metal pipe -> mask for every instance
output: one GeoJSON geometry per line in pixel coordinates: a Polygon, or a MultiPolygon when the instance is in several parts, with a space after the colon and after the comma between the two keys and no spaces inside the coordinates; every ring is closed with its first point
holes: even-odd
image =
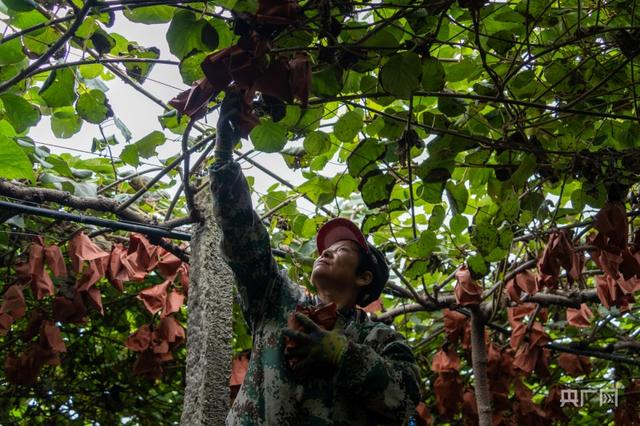
{"type": "Polygon", "coordinates": [[[186,241],[190,241],[191,234],[167,229],[150,225],[138,224],[116,221],[71,213],[33,206],[8,202],[4,201],[0,201],[0,208],[10,209],[18,212],[57,219],[99,226],[117,230],[122,230],[141,233],[146,235],[153,239],[158,239],[163,237],[186,241]]]}

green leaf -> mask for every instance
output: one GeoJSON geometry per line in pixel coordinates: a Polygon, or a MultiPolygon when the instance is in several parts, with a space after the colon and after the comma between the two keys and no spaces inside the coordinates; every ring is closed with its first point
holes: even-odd
{"type": "MultiPolygon", "coordinates": [[[[149,62],[125,62],[124,65],[127,75],[129,76],[141,84],[143,84],[153,68],[155,63],[149,62]]],[[[128,52],[130,56],[143,59],[158,59],[160,55],[159,49],[155,47],[146,48],[132,44],[128,44],[128,52]]]]}
{"type": "Polygon", "coordinates": [[[296,105],[286,105],[286,112],[284,117],[278,121],[278,123],[288,129],[295,128],[300,119],[302,114],[302,110],[300,106],[296,105]]]}
{"type": "Polygon", "coordinates": [[[352,142],[362,128],[363,122],[363,118],[360,111],[349,111],[339,118],[334,127],[334,134],[337,139],[344,142],[352,142]]]}
{"type": "Polygon", "coordinates": [[[158,5],[157,6],[139,7],[131,9],[127,8],[124,9],[124,14],[130,21],[145,24],[157,24],[169,22],[173,16],[175,8],[170,6],[158,5]]]}
{"type": "Polygon", "coordinates": [[[12,26],[23,30],[47,22],[47,18],[37,11],[34,10],[27,12],[18,13],[11,17],[10,22],[12,26]]]}
{"type": "Polygon", "coordinates": [[[139,154],[136,145],[132,144],[125,146],[120,155],[120,159],[126,164],[128,164],[134,167],[138,167],[140,163],[139,154]]]}
{"type": "Polygon", "coordinates": [[[517,12],[508,8],[492,16],[495,21],[504,22],[515,23],[520,24],[524,24],[525,20],[524,16],[517,12]]]}
{"type": "Polygon", "coordinates": [[[17,63],[23,60],[25,56],[22,50],[22,45],[19,38],[15,38],[7,42],[0,44],[0,66],[3,66],[17,63]]]}
{"type": "Polygon", "coordinates": [[[171,53],[180,59],[183,58],[195,50],[205,52],[213,50],[217,45],[217,40],[213,47],[211,41],[211,34],[216,31],[209,23],[202,19],[198,19],[195,13],[183,10],[178,10],[174,15],[166,35],[167,42],[171,53]]]}
{"type": "Polygon", "coordinates": [[[285,162],[290,169],[295,170],[302,168],[309,167],[310,165],[310,156],[306,152],[303,147],[297,146],[290,146],[281,150],[280,153],[285,161],[285,162]]]}
{"type": "Polygon", "coordinates": [[[166,140],[164,133],[157,131],[153,131],[138,141],[134,143],[140,156],[147,159],[153,157],[151,156],[157,155],[156,148],[164,144],[166,140]]]}
{"type": "Polygon", "coordinates": [[[4,93],[0,98],[4,106],[6,119],[9,121],[14,128],[16,132],[21,133],[40,121],[41,114],[39,109],[25,100],[21,97],[10,93],[4,93]]]}
{"type": "Polygon", "coordinates": [[[76,110],[79,116],[91,123],[100,124],[109,117],[113,115],[111,108],[104,93],[98,90],[92,90],[81,95],[80,95],[76,103],[76,110]]]}
{"type": "Polygon", "coordinates": [[[277,37],[274,47],[281,49],[300,49],[305,47],[312,43],[314,39],[314,33],[310,31],[300,30],[293,30],[284,32],[281,36],[277,37]]]}
{"type": "Polygon", "coordinates": [[[421,233],[418,239],[412,241],[407,244],[406,249],[407,255],[414,258],[423,258],[429,256],[433,250],[436,246],[438,242],[436,235],[432,230],[426,230],[421,233]]]}
{"type": "Polygon", "coordinates": [[[480,225],[473,225],[470,236],[471,242],[480,252],[485,255],[490,253],[498,245],[498,231],[495,226],[490,223],[484,223],[480,225]]]}
{"type": "Polygon", "coordinates": [[[200,79],[204,76],[201,66],[201,64],[208,55],[207,53],[196,53],[186,57],[181,61],[179,66],[180,74],[184,83],[188,85],[192,85],[196,81],[200,79]]]}
{"type": "Polygon", "coordinates": [[[208,21],[209,23],[215,30],[218,35],[218,44],[217,48],[222,49],[230,46],[232,43],[235,36],[233,32],[229,28],[228,24],[222,19],[213,18],[212,20],[208,21]]]}
{"type": "Polygon", "coordinates": [[[366,74],[368,75],[363,75],[360,81],[360,83],[359,88],[362,93],[370,93],[375,91],[377,87],[378,81],[378,79],[373,76],[366,74]]]}
{"type": "Polygon", "coordinates": [[[501,260],[507,256],[509,252],[507,250],[500,247],[495,247],[487,254],[485,254],[485,260],[488,262],[496,262],[501,260]]]}
{"type": "Polygon", "coordinates": [[[533,174],[536,170],[537,162],[535,155],[528,154],[530,155],[525,155],[520,164],[516,170],[513,174],[510,179],[513,184],[518,188],[522,187],[533,174]]]}
{"type": "Polygon", "coordinates": [[[581,211],[584,207],[586,203],[586,197],[582,189],[583,188],[577,188],[571,193],[571,197],[572,208],[577,211],[581,211]]]}
{"type": "Polygon", "coordinates": [[[418,196],[425,201],[432,204],[440,203],[442,199],[442,193],[444,189],[444,182],[435,182],[431,183],[425,183],[421,186],[417,192],[418,196]]]}
{"type": "Polygon", "coordinates": [[[179,135],[183,134],[189,121],[189,117],[185,115],[178,116],[177,110],[171,110],[166,113],[158,117],[159,122],[160,122],[162,127],[168,129],[173,133],[179,135]]]}
{"type": "Polygon", "coordinates": [[[479,279],[483,277],[489,273],[489,266],[482,255],[477,254],[477,255],[470,256],[467,260],[467,264],[469,268],[474,279],[479,279]]]}
{"type": "Polygon", "coordinates": [[[335,189],[331,180],[323,176],[315,176],[298,187],[299,191],[307,196],[314,203],[319,206],[327,204],[331,202],[335,199],[335,189]]]}
{"type": "Polygon", "coordinates": [[[14,140],[0,134],[0,177],[8,179],[28,179],[33,183],[36,179],[31,162],[24,151],[14,140]]]}
{"type": "Polygon", "coordinates": [[[51,164],[53,170],[60,174],[60,175],[65,176],[70,178],[74,177],[73,173],[68,164],[64,159],[56,155],[51,155],[47,157],[47,162],[51,164]]]}
{"type": "Polygon", "coordinates": [[[520,208],[520,202],[517,195],[512,192],[500,203],[500,213],[503,218],[508,221],[513,221],[517,219],[520,208]]]}
{"type": "Polygon", "coordinates": [[[61,107],[54,112],[51,118],[51,128],[55,136],[61,138],[69,138],[80,131],[83,123],[82,117],[77,116],[73,107],[68,106],[66,107],[61,107]]]}
{"type": "Polygon", "coordinates": [[[311,80],[312,86],[311,92],[319,96],[335,96],[340,92],[343,86],[342,75],[342,69],[334,65],[330,65],[317,72],[314,72],[311,80]]]}
{"type": "Polygon", "coordinates": [[[108,174],[113,172],[112,165],[110,159],[106,158],[95,158],[83,159],[66,153],[61,155],[61,159],[62,157],[68,163],[70,167],[77,169],[83,169],[92,171],[97,173],[104,174],[108,174]]]}
{"type": "MultiPolygon", "coordinates": [[[[119,118],[114,116],[114,123],[127,142],[131,139],[132,135],[130,131],[126,125],[119,118]]],[[[186,123],[185,126],[186,128],[186,123]]]]}
{"type": "Polygon", "coordinates": [[[33,55],[42,55],[47,52],[49,48],[60,36],[58,32],[51,28],[45,28],[45,29],[35,32],[31,34],[23,39],[24,47],[33,55]]]}
{"type": "Polygon", "coordinates": [[[445,186],[446,193],[449,201],[450,206],[454,215],[463,213],[466,207],[468,199],[468,192],[463,182],[456,184],[452,181],[448,181],[445,186]]]}
{"type": "Polygon", "coordinates": [[[84,19],[82,23],[76,31],[75,36],[85,40],[88,40],[93,34],[96,30],[100,28],[98,23],[93,17],[89,16],[84,19]]]}
{"type": "Polygon", "coordinates": [[[93,79],[99,77],[102,73],[104,69],[103,65],[99,64],[86,64],[84,65],[80,65],[79,68],[81,76],[86,79],[93,79]]]}
{"type": "Polygon", "coordinates": [[[415,280],[423,276],[428,273],[428,267],[429,265],[427,261],[420,259],[412,259],[404,271],[404,277],[415,280]]]}
{"type": "Polygon", "coordinates": [[[258,0],[219,0],[219,5],[227,9],[232,10],[235,12],[245,12],[251,14],[256,14],[258,7],[258,0]]]}
{"type": "Polygon", "coordinates": [[[316,129],[319,125],[324,113],[324,109],[321,107],[310,107],[303,110],[301,116],[299,120],[295,126],[295,130],[303,132],[307,132],[316,129]]]}
{"type": "Polygon", "coordinates": [[[2,4],[3,3],[10,9],[17,12],[25,12],[33,10],[38,4],[33,0],[2,0],[2,4]]]}
{"type": "Polygon", "coordinates": [[[430,216],[429,217],[429,222],[428,226],[429,230],[433,230],[434,231],[438,229],[442,224],[444,220],[445,216],[445,210],[443,206],[438,204],[434,206],[430,216]]]}
{"type": "Polygon", "coordinates": [[[97,187],[95,183],[87,182],[71,182],[73,189],[73,194],[79,197],[97,197],[97,187]]]}
{"type": "Polygon", "coordinates": [[[309,167],[311,171],[316,172],[324,169],[324,168],[331,158],[331,153],[329,152],[324,154],[323,154],[312,159],[309,163],[309,167]]]}
{"type": "Polygon", "coordinates": [[[456,215],[452,217],[449,223],[450,228],[452,232],[456,235],[460,235],[464,230],[468,228],[469,222],[466,216],[460,214],[456,214],[456,215]]]}
{"type": "Polygon", "coordinates": [[[372,232],[374,232],[388,223],[387,214],[372,214],[366,216],[363,222],[362,226],[362,230],[365,235],[367,235],[372,232]]]}
{"type": "Polygon", "coordinates": [[[445,73],[444,68],[440,61],[434,58],[428,58],[423,61],[422,72],[422,86],[425,91],[440,91],[444,88],[445,82],[445,73]]]}
{"type": "Polygon", "coordinates": [[[314,237],[317,231],[316,222],[304,215],[297,215],[294,219],[292,223],[292,229],[296,234],[300,235],[305,238],[309,238],[314,237]]]}
{"type": "Polygon", "coordinates": [[[357,189],[358,185],[358,181],[350,175],[342,173],[334,177],[334,179],[336,182],[336,195],[343,198],[349,198],[353,192],[357,189]]]}
{"type": "Polygon", "coordinates": [[[555,87],[560,89],[565,90],[569,88],[568,83],[569,78],[565,78],[571,74],[571,68],[564,64],[560,60],[556,60],[549,65],[544,68],[543,73],[545,79],[550,85],[554,85],[555,87]]]}
{"type": "Polygon", "coordinates": [[[362,194],[363,201],[371,209],[383,206],[388,204],[391,194],[391,192],[395,184],[395,178],[388,174],[384,174],[379,170],[374,170],[363,176],[358,188],[362,194]]]}
{"type": "Polygon", "coordinates": [[[331,148],[331,142],[330,138],[328,134],[321,131],[313,131],[308,134],[305,139],[303,145],[305,151],[311,155],[320,155],[330,150],[331,148]]]}
{"type": "Polygon", "coordinates": [[[509,250],[511,247],[512,242],[514,237],[513,233],[510,229],[505,227],[505,228],[501,229],[499,233],[499,237],[498,242],[499,247],[505,250],[509,250]]]}
{"type": "Polygon", "coordinates": [[[465,102],[459,99],[455,98],[443,97],[438,98],[438,110],[448,117],[454,117],[458,116],[462,114],[466,111],[466,106],[465,102]]]}
{"type": "Polygon", "coordinates": [[[266,121],[256,126],[250,133],[250,138],[256,150],[269,153],[281,151],[280,150],[285,146],[287,141],[286,136],[287,132],[284,127],[271,121],[266,121]]]}
{"type": "Polygon", "coordinates": [[[488,39],[487,44],[490,48],[494,49],[498,54],[505,55],[515,45],[513,32],[503,30],[492,34],[492,37],[488,39]]]}
{"type": "Polygon", "coordinates": [[[219,43],[219,39],[218,34],[215,27],[208,21],[203,21],[201,32],[201,39],[202,43],[206,46],[207,50],[213,51],[218,47],[219,43]]]}
{"type": "Polygon", "coordinates": [[[116,39],[107,32],[101,28],[97,28],[90,37],[90,40],[99,55],[103,55],[109,53],[116,45],[116,39]]]}
{"type": "Polygon", "coordinates": [[[473,81],[482,71],[482,67],[472,59],[466,58],[456,63],[447,63],[443,65],[447,78],[445,79],[449,82],[456,82],[464,80],[473,81]]]}
{"type": "Polygon", "coordinates": [[[365,174],[371,170],[376,168],[376,162],[384,156],[386,152],[386,146],[380,143],[377,139],[368,138],[361,141],[349,156],[347,160],[348,171],[351,176],[357,177],[365,174]]]}
{"type": "Polygon", "coordinates": [[[119,34],[114,32],[109,34],[115,43],[110,52],[111,54],[119,56],[126,56],[131,46],[137,46],[136,42],[132,42],[123,36],[119,34]]]}
{"type": "Polygon", "coordinates": [[[1,134],[8,137],[13,137],[17,136],[17,132],[16,132],[14,127],[5,119],[1,119],[3,120],[0,120],[0,134],[1,134]]]}
{"type": "Polygon", "coordinates": [[[385,90],[399,98],[408,99],[413,92],[417,89],[420,83],[421,65],[420,57],[416,53],[410,52],[397,54],[389,59],[380,70],[380,83],[385,90]]]}
{"type": "Polygon", "coordinates": [[[530,70],[526,70],[517,74],[514,78],[510,81],[509,86],[514,93],[520,97],[524,97],[525,98],[531,96],[535,93],[538,88],[538,84],[535,72],[530,70]]]}
{"type": "Polygon", "coordinates": [[[65,68],[52,71],[40,90],[39,93],[49,107],[54,108],[72,105],[77,96],[74,89],[75,85],[75,79],[72,71],[68,68],[65,68]]]}
{"type": "Polygon", "coordinates": [[[398,39],[395,36],[392,31],[387,28],[382,28],[381,30],[377,30],[371,34],[365,33],[366,40],[362,43],[363,46],[372,48],[379,47],[385,48],[389,48],[388,52],[393,50],[390,49],[398,47],[399,43],[398,39]]]}

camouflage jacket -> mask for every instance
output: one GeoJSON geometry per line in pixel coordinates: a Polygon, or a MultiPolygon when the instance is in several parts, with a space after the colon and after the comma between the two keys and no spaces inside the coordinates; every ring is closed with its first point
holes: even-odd
{"type": "Polygon", "coordinates": [[[303,378],[294,376],[284,355],[285,341],[281,330],[287,326],[287,318],[297,304],[314,305],[322,302],[302,287],[291,282],[284,271],[280,271],[271,253],[269,235],[253,209],[248,185],[237,162],[215,164],[210,171],[215,216],[223,235],[221,242],[222,254],[236,276],[239,301],[245,318],[252,332],[253,346],[248,372],[227,418],[227,425],[403,425],[414,411],[419,399],[419,375],[413,354],[400,335],[387,325],[373,322],[361,311],[354,309],[342,313],[346,322],[344,331],[349,340],[348,347],[334,374],[313,375],[303,378]]]}

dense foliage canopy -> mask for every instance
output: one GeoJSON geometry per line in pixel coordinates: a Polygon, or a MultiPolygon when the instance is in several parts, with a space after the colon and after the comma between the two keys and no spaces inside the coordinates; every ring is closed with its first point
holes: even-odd
{"type": "MultiPolygon", "coordinates": [[[[187,232],[200,218],[193,199],[203,189],[215,131],[205,120],[231,86],[244,94],[242,162],[267,172],[275,185],[257,196],[259,209],[290,276],[307,286],[316,229],[331,216],[351,216],[387,255],[394,272],[373,317],[393,323],[411,342],[422,369],[424,400],[419,410],[424,422],[476,422],[490,400],[494,424],[597,423],[637,424],[640,356],[634,293],[640,289],[640,231],[637,227],[640,162],[636,56],[640,51],[640,16],[635,0],[395,0],[385,1],[315,0],[225,0],[206,2],[166,0],[1,0],[0,11],[6,28],[0,41],[0,195],[4,201],[187,232]],[[108,83],[118,78],[164,109],[156,130],[136,141],[109,102],[108,83]],[[158,99],[145,83],[160,62],[178,67],[187,91],[173,99],[158,99]],[[112,29],[115,20],[128,20],[166,37],[171,54],[127,39],[112,29]],[[76,134],[84,125],[96,128],[91,155],[75,156],[48,148],[76,134]],[[281,154],[289,168],[305,180],[294,186],[248,151],[281,154]],[[592,390],[582,407],[561,406],[562,390],[592,390]],[[34,141],[29,133],[47,116],[57,141],[34,141]],[[182,154],[159,159],[157,149],[175,138],[182,142],[182,154]],[[617,386],[618,404],[600,402],[597,393],[617,386]],[[103,132],[109,124],[118,133],[103,132]]],[[[184,338],[188,284],[188,243],[26,213],[6,207],[0,213],[0,273],[3,277],[0,328],[4,372],[0,374],[0,423],[178,422],[182,400],[185,355],[184,338]]],[[[236,308],[234,350],[249,350],[251,341],[236,308]]]]}

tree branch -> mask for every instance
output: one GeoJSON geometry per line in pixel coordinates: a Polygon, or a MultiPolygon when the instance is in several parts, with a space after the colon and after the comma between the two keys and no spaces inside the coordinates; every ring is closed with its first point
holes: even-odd
{"type": "Polygon", "coordinates": [[[532,295],[525,295],[521,300],[526,303],[531,302],[544,306],[555,305],[578,309],[582,303],[591,302],[596,302],[599,300],[595,288],[572,293],[568,295],[557,294],[539,293],[532,295]]]}
{"type": "Polygon", "coordinates": [[[123,63],[145,63],[156,64],[179,65],[179,62],[170,60],[147,58],[128,58],[125,57],[121,58],[99,58],[91,60],[83,60],[71,62],[67,62],[37,69],[24,77],[30,77],[42,73],[59,69],[83,65],[98,64],[123,63]]]}
{"type": "MultiPolygon", "coordinates": [[[[417,96],[431,96],[441,98],[446,98],[465,99],[509,105],[514,105],[539,109],[551,112],[590,116],[601,118],[608,118],[626,120],[637,120],[635,116],[629,115],[614,114],[597,111],[581,110],[572,108],[567,105],[563,106],[561,105],[557,106],[540,103],[524,101],[516,99],[473,94],[466,93],[450,92],[418,91],[413,94],[417,96]]],[[[367,98],[373,99],[383,97],[388,97],[389,93],[363,93],[358,94],[316,99],[311,100],[309,103],[313,105],[325,103],[331,101],[346,101],[367,98]]],[[[391,117],[403,122],[406,121],[392,115],[391,117]]],[[[415,124],[422,128],[424,125],[415,124]]]]}
{"type": "Polygon", "coordinates": [[[200,222],[202,218],[196,205],[193,191],[190,185],[190,153],[188,143],[189,135],[195,123],[195,119],[191,118],[185,129],[181,142],[182,147],[183,169],[183,188],[189,213],[193,217],[196,222],[200,222]]]}
{"type": "MultiPolygon", "coordinates": [[[[538,293],[532,296],[526,295],[522,300],[523,303],[536,303],[544,306],[555,305],[574,308],[579,308],[582,303],[591,302],[596,302],[599,300],[595,289],[588,289],[568,294],[558,294],[538,293]]],[[[456,305],[455,297],[451,295],[441,297],[437,302],[426,301],[422,304],[417,303],[398,307],[389,310],[381,315],[377,316],[378,320],[383,321],[388,319],[392,319],[397,316],[408,313],[422,311],[436,311],[445,308],[454,309],[456,305]]],[[[495,287],[483,293],[483,297],[487,296],[495,287]]],[[[512,278],[505,277],[505,282],[512,278]]],[[[512,273],[514,276],[517,272],[515,270],[512,273]]]]}
{"type": "MultiPolygon", "coordinates": [[[[191,168],[189,175],[193,175],[199,168],[206,159],[209,154],[214,148],[216,144],[209,144],[203,151],[191,168]]],[[[169,220],[183,190],[184,184],[183,182],[178,188],[169,206],[165,215],[165,221],[169,220]]],[[[198,193],[201,188],[197,188],[196,193],[198,193]]]]}
{"type": "Polygon", "coordinates": [[[15,38],[21,37],[26,35],[30,33],[47,27],[52,26],[75,19],[76,15],[72,14],[62,17],[58,18],[29,27],[20,31],[17,31],[4,37],[0,41],[0,45],[6,43],[15,38]]]}
{"type": "Polygon", "coordinates": [[[555,351],[562,352],[591,357],[629,364],[640,366],[640,360],[631,358],[615,353],[609,353],[588,347],[586,348],[581,348],[562,345],[552,343],[548,343],[546,347],[555,351]]]}
{"type": "Polygon", "coordinates": [[[95,197],[81,197],[75,196],[68,192],[54,189],[35,187],[29,187],[0,180],[0,195],[24,201],[40,203],[47,202],[53,202],[65,206],[80,210],[95,210],[97,211],[116,214],[121,219],[139,223],[153,223],[150,219],[142,214],[127,208],[120,208],[121,204],[113,199],[101,196],[95,197]]]}
{"type": "Polygon", "coordinates": [[[440,297],[437,302],[429,301],[425,301],[424,304],[409,304],[391,309],[379,315],[372,316],[374,320],[384,322],[390,320],[400,315],[414,312],[427,311],[425,312],[437,311],[445,308],[452,309],[456,306],[455,296],[451,295],[440,297]]]}
{"type": "Polygon", "coordinates": [[[111,189],[111,188],[136,177],[149,173],[156,171],[162,170],[162,167],[154,167],[134,173],[133,173],[120,179],[118,179],[111,183],[103,187],[98,189],[97,193],[100,194],[111,189]]]}
{"type": "Polygon", "coordinates": [[[470,305],[471,323],[471,349],[475,396],[478,412],[480,426],[491,426],[492,422],[492,418],[491,395],[489,391],[489,386],[487,372],[487,350],[485,342],[485,322],[479,305],[470,305]]]}
{"type": "MultiPolygon", "coordinates": [[[[249,157],[245,157],[244,160],[268,175],[280,183],[286,186],[291,189],[297,193],[299,193],[294,185],[279,176],[249,157]]],[[[333,213],[324,207],[322,206],[318,208],[330,217],[334,217],[333,213]]],[[[243,155],[240,151],[234,150],[234,153],[239,156],[243,155]]],[[[303,194],[303,197],[313,203],[313,201],[305,194],[303,194]]]]}

